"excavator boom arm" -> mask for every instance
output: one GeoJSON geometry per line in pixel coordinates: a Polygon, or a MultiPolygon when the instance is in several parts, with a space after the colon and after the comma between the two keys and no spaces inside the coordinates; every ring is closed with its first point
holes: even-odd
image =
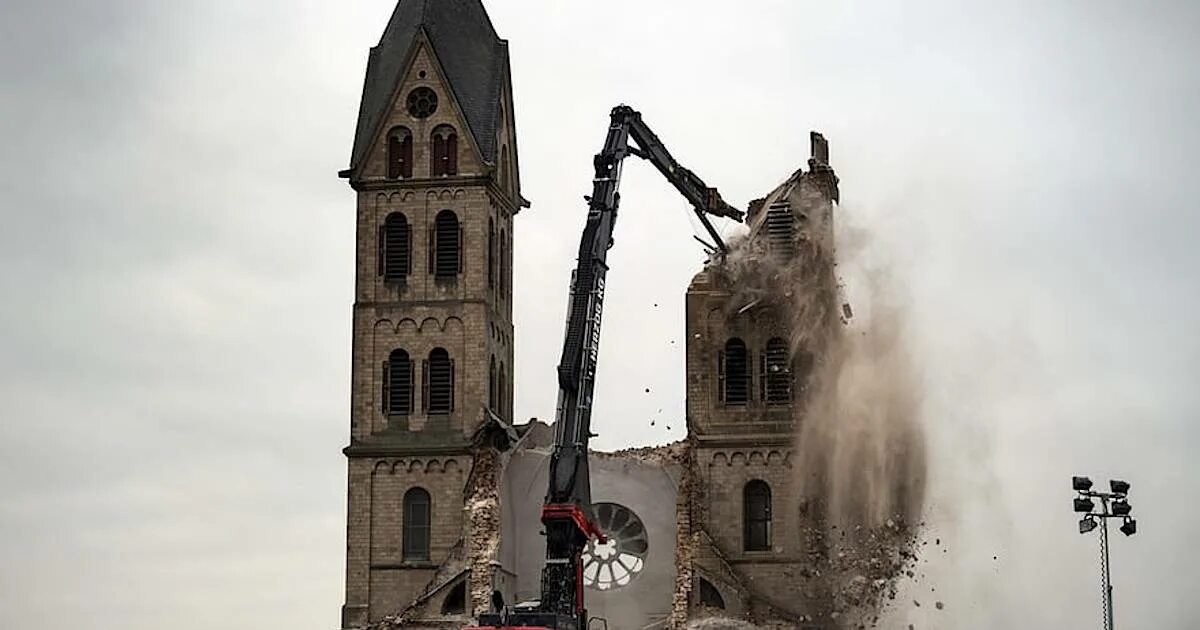
{"type": "Polygon", "coordinates": [[[549,467],[549,487],[542,514],[547,546],[541,584],[542,596],[535,610],[507,610],[481,617],[480,627],[515,627],[568,629],[577,630],[586,627],[581,554],[590,537],[604,538],[593,523],[587,453],[591,435],[590,424],[607,270],[607,253],[612,244],[620,198],[619,187],[624,158],[633,155],[649,160],[688,201],[721,252],[726,247],[709,220],[708,214],[742,221],[743,213],[723,201],[719,193],[675,160],[634,109],[623,105],[613,108],[604,147],[594,158],[594,177],[586,224],[580,241],[577,264],[572,276],[563,349],[557,372],[559,390],[555,429],[555,441],[549,467]]]}

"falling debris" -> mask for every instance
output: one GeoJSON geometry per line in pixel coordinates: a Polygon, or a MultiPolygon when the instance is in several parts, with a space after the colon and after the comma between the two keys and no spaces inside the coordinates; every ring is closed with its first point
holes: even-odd
{"type": "Polygon", "coordinates": [[[802,513],[800,535],[809,560],[797,573],[797,588],[823,604],[826,620],[834,620],[832,627],[844,629],[874,627],[884,603],[895,599],[899,577],[912,574],[918,545],[925,486],[924,437],[920,423],[919,378],[905,346],[901,313],[885,303],[871,303],[850,329],[846,327],[855,314],[848,301],[840,300],[842,288],[835,275],[831,198],[836,199],[836,177],[810,162],[812,173],[798,172],[752,210],[750,235],[731,241],[729,253],[709,267],[721,286],[733,288],[727,318],[761,317],[760,313],[780,313],[790,331],[789,355],[813,357],[810,369],[797,384],[805,390],[805,404],[793,406],[796,427],[793,467],[798,494],[807,507],[802,513]],[[766,209],[790,211],[795,219],[793,233],[768,224],[766,209]]]}

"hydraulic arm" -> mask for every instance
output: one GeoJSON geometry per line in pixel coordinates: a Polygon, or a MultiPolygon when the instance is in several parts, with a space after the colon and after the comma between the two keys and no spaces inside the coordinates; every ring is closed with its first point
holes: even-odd
{"type": "Polygon", "coordinates": [[[718,249],[725,251],[725,245],[707,215],[727,217],[741,222],[744,213],[724,202],[715,188],[710,188],[692,172],[679,164],[633,108],[622,105],[614,108],[603,150],[594,157],[595,172],[588,214],[579,247],[577,265],[573,273],[563,349],[557,372],[559,388],[555,428],[555,442],[549,469],[549,488],[541,516],[546,536],[546,557],[541,580],[541,598],[536,607],[512,609],[481,617],[480,626],[571,629],[587,628],[581,556],[590,537],[604,538],[593,522],[587,454],[592,404],[605,289],[607,251],[611,247],[620,198],[619,189],[623,161],[630,154],[650,161],[690,203],[718,249]]]}

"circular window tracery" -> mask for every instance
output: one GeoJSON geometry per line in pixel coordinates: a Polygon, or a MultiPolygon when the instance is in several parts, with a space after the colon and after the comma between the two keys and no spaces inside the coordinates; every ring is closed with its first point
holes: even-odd
{"type": "Polygon", "coordinates": [[[427,118],[433,114],[437,109],[438,101],[437,94],[429,87],[422,86],[414,89],[410,92],[407,98],[407,109],[410,115],[416,118],[421,119],[427,118]]]}
{"type": "Polygon", "coordinates": [[[613,503],[594,503],[593,510],[597,525],[607,538],[606,543],[599,543],[594,539],[590,540],[583,554],[583,573],[585,585],[598,590],[607,591],[628,585],[645,567],[645,560],[648,550],[648,535],[640,518],[627,507],[613,503]]]}

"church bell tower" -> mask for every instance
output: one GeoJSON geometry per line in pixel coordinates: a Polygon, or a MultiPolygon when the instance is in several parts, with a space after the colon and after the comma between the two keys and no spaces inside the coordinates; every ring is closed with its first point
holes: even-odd
{"type": "Polygon", "coordinates": [[[357,194],[355,299],[353,313],[350,443],[344,450],[349,467],[344,628],[358,627],[404,610],[419,596],[438,599],[443,610],[459,613],[469,577],[453,573],[431,593],[431,584],[461,547],[468,524],[463,522],[464,489],[472,473],[480,438],[489,426],[511,424],[513,371],[512,272],[513,217],[526,205],[520,191],[507,42],[498,37],[480,0],[400,0],[378,44],[370,51],[349,168],[339,173],[357,194]]]}

